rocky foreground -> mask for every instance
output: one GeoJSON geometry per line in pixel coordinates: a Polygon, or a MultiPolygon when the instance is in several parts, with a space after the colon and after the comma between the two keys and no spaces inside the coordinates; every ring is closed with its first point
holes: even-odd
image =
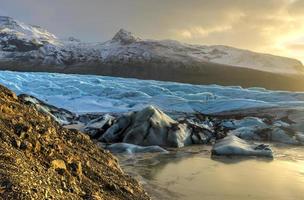
{"type": "Polygon", "coordinates": [[[98,200],[105,199],[149,199],[149,198],[139,183],[124,173],[120,168],[116,159],[109,152],[97,147],[88,136],[76,130],[70,130],[63,128],[49,115],[44,114],[38,111],[35,107],[27,105],[13,93],[0,85],[0,199],[12,199],[16,200],[33,199],[94,199],[98,200]]]}

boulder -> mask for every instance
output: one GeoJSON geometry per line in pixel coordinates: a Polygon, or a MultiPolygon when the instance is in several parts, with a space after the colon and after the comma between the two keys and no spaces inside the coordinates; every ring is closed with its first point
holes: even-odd
{"type": "Polygon", "coordinates": [[[236,156],[256,156],[269,157],[273,157],[273,155],[272,151],[268,145],[263,144],[259,144],[249,143],[241,139],[234,135],[229,135],[224,138],[216,142],[212,149],[212,155],[236,156]]]}
{"type": "Polygon", "coordinates": [[[59,169],[66,170],[66,165],[64,161],[62,160],[53,160],[51,163],[51,167],[56,170],[59,169]]]}

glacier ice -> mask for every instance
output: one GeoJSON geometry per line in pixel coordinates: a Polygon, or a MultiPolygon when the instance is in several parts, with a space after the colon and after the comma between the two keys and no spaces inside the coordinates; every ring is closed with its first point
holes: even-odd
{"type": "Polygon", "coordinates": [[[169,82],[153,81],[88,75],[73,75],[49,73],[28,73],[5,71],[0,71],[0,83],[6,86],[18,94],[25,93],[36,97],[52,105],[66,109],[74,112],[81,113],[112,112],[121,113],[130,111],[139,110],[150,105],[154,105],[167,112],[199,112],[207,114],[250,108],[265,107],[295,107],[304,105],[304,93],[298,92],[273,91],[258,89],[245,89],[241,87],[230,86],[206,85],[195,85],[169,82]]]}

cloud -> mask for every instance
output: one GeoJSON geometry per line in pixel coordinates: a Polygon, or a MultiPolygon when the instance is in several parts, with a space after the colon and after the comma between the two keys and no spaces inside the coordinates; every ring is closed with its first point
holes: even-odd
{"type": "Polygon", "coordinates": [[[186,38],[188,39],[192,39],[196,37],[205,37],[215,33],[226,31],[232,29],[232,26],[228,26],[229,25],[225,26],[216,26],[207,28],[201,27],[192,27],[191,29],[187,30],[182,30],[180,33],[181,36],[186,38]]]}
{"type": "MultiPolygon", "coordinates": [[[[185,42],[207,44],[222,44],[268,53],[278,54],[284,56],[295,57],[302,60],[304,57],[292,52],[291,48],[286,45],[292,40],[302,35],[304,31],[304,20],[300,14],[304,12],[304,1],[281,0],[247,1],[228,1],[210,1],[207,7],[203,7],[202,12],[196,15],[200,20],[194,20],[183,27],[175,31],[176,38],[185,42]],[[225,4],[223,8],[220,3],[225,4]],[[297,9],[292,11],[292,9],[297,9]]],[[[192,21],[186,14],[186,21],[192,21]]],[[[299,51],[299,45],[294,44],[293,47],[297,46],[299,51]]]]}
{"type": "Polygon", "coordinates": [[[290,45],[286,45],[286,49],[287,48],[291,50],[300,51],[304,52],[304,44],[288,44],[290,45]]]}
{"type": "Polygon", "coordinates": [[[288,7],[288,11],[290,15],[293,15],[304,16],[303,10],[304,6],[304,1],[302,0],[292,0],[288,7]]]}

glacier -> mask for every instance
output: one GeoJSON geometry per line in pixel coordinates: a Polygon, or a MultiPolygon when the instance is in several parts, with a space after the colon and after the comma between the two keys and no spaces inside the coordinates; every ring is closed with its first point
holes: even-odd
{"type": "Polygon", "coordinates": [[[304,106],[304,92],[272,91],[261,88],[243,88],[239,86],[197,85],[149,80],[144,80],[88,75],[73,75],[50,73],[35,73],[4,71],[0,71],[0,83],[6,86],[18,94],[25,93],[36,97],[52,105],[66,109],[79,114],[84,113],[121,113],[139,110],[149,105],[156,106],[167,112],[184,112],[189,113],[198,112],[208,114],[230,111],[241,109],[268,107],[291,107],[304,106]]]}

